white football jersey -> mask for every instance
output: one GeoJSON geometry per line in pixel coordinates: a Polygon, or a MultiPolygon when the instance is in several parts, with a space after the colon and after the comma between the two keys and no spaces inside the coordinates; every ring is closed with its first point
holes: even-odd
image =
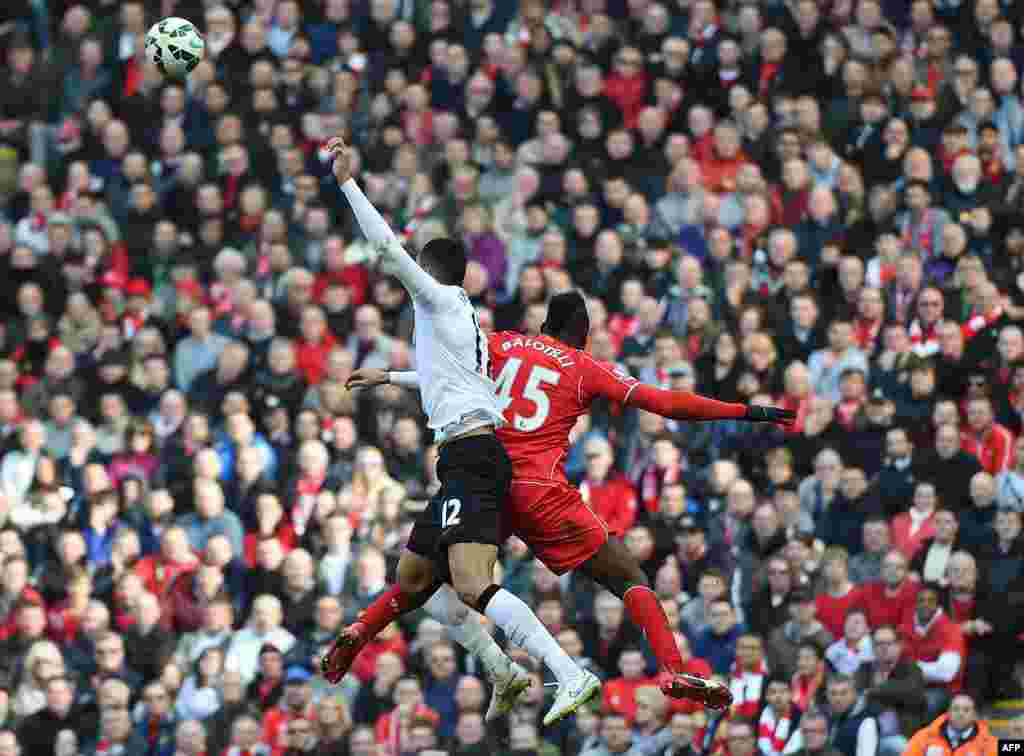
{"type": "Polygon", "coordinates": [[[429,427],[443,438],[446,430],[460,432],[488,424],[499,426],[504,422],[489,369],[488,339],[479,326],[476,311],[462,287],[441,284],[424,271],[405,250],[391,229],[364,195],[354,180],[349,180],[342,187],[363,233],[377,248],[380,269],[396,276],[411,295],[415,314],[414,356],[416,370],[419,376],[421,396],[429,427]]]}

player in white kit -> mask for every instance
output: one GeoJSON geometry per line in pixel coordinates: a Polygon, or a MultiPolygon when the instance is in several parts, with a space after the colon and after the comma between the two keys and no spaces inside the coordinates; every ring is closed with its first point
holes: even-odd
{"type": "MultiPolygon", "coordinates": [[[[420,607],[437,591],[436,601],[462,602],[491,618],[510,640],[547,664],[560,684],[554,703],[543,721],[548,725],[575,711],[599,692],[600,680],[574,663],[524,602],[492,581],[501,533],[499,512],[510,490],[512,471],[509,456],[493,431],[504,422],[489,372],[488,346],[474,309],[461,285],[467,268],[464,247],[453,239],[436,239],[425,245],[416,262],[404,249],[396,236],[351,177],[351,154],[339,138],[327,145],[334,159],[334,173],[364,235],[378,249],[380,269],[397,277],[412,297],[415,315],[415,354],[423,407],[440,449],[436,471],[442,487],[418,519],[398,565],[398,582],[370,605],[359,621],[344,630],[323,659],[323,673],[330,682],[339,681],[365,644],[396,617],[420,607]]],[[[494,680],[496,696],[491,707],[506,712],[530,682],[520,666],[508,662],[494,680]]]]}

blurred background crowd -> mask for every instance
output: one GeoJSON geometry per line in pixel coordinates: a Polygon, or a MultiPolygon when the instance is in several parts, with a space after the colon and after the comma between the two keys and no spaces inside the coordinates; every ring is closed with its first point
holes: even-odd
{"type": "Polygon", "coordinates": [[[1024,5],[1020,0],[434,0],[3,0],[0,12],[0,550],[0,756],[280,756],[284,754],[594,756],[895,755],[919,727],[948,709],[947,740],[908,753],[972,752],[990,705],[1020,698],[1024,649],[1024,110],[1021,99],[1024,5]],[[549,295],[577,286],[587,294],[593,326],[590,351],[646,381],[728,400],[783,404],[799,413],[794,428],[678,423],[601,404],[575,428],[567,468],[588,501],[643,564],[676,628],[691,671],[725,679],[737,700],[724,722],[666,700],[650,682],[654,659],[615,598],[574,576],[556,578],[513,539],[501,555],[502,584],[528,600],[566,649],[606,680],[602,702],[555,729],[539,730],[543,676],[507,722],[484,723],[487,687],[478,665],[421,616],[385,631],[338,689],[316,677],[316,656],[384,587],[415,514],[438,486],[416,394],[391,385],[353,396],[343,384],[354,367],[409,368],[413,322],[408,297],[394,280],[377,275],[331,176],[322,144],[340,132],[355,146],[365,191],[415,250],[438,234],[462,238],[471,258],[465,284],[485,328],[538,331],[549,295]],[[206,34],[207,58],[185,82],[164,81],[142,50],[147,27],[167,14],[189,18],[206,34]]]}

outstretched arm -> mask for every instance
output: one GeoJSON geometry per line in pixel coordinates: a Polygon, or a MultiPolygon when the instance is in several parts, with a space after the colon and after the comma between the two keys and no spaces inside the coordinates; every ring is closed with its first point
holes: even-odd
{"type": "Polygon", "coordinates": [[[747,408],[745,404],[723,402],[691,392],[665,390],[648,384],[641,383],[636,385],[627,397],[626,406],[639,408],[671,419],[693,421],[732,419],[742,419],[746,416],[747,408]]]}
{"type": "Polygon", "coordinates": [[[789,424],[795,420],[795,413],[790,410],[764,406],[725,402],[690,392],[665,390],[648,384],[641,383],[611,365],[593,360],[587,356],[589,368],[581,379],[580,389],[581,399],[585,395],[591,397],[599,396],[676,420],[696,421],[734,419],[752,422],[769,422],[789,424]]]}
{"type": "Polygon", "coordinates": [[[346,381],[346,389],[355,390],[373,388],[380,385],[390,384],[413,388],[419,388],[419,379],[416,371],[390,371],[374,368],[364,368],[353,371],[346,381]]]}
{"type": "Polygon", "coordinates": [[[647,384],[638,384],[628,397],[627,406],[636,407],[676,420],[698,421],[734,419],[750,422],[780,423],[784,425],[790,425],[795,421],[796,413],[787,409],[766,406],[724,402],[698,394],[689,392],[664,390],[647,384]]]}
{"type": "Polygon", "coordinates": [[[412,297],[432,305],[438,305],[447,296],[447,289],[422,269],[406,251],[392,229],[365,195],[351,175],[351,155],[343,141],[337,138],[330,141],[328,148],[334,159],[333,169],[341,189],[352,209],[358,224],[366,239],[378,249],[383,267],[399,279],[412,297]]]}

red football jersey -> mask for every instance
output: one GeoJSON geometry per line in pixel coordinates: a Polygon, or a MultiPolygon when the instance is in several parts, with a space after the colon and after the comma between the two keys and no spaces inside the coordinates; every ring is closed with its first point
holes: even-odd
{"type": "Polygon", "coordinates": [[[588,412],[591,401],[599,395],[623,404],[639,382],[611,364],[596,361],[590,355],[546,336],[528,336],[513,332],[497,332],[489,336],[491,374],[506,423],[497,433],[512,460],[514,477],[567,482],[563,463],[569,447],[569,435],[579,416],[588,412]]]}

